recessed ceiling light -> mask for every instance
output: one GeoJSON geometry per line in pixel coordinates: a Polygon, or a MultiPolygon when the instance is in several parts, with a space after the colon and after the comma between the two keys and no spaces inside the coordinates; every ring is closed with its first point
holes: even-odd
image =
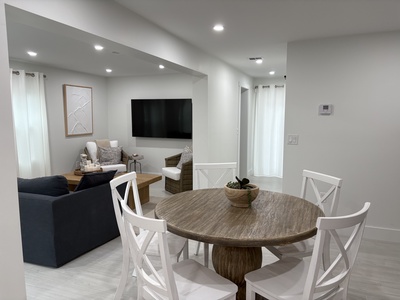
{"type": "Polygon", "coordinates": [[[159,65],[160,70],[161,69],[162,69],[166,68],[162,65],[159,65]]]}
{"type": "Polygon", "coordinates": [[[216,24],[213,28],[214,31],[218,31],[219,32],[224,30],[224,26],[221,24],[216,24]]]}
{"type": "Polygon", "coordinates": [[[100,45],[94,45],[94,48],[98,51],[100,51],[104,49],[104,47],[100,45]]]}
{"type": "Polygon", "coordinates": [[[37,53],[32,51],[27,51],[27,54],[33,57],[37,56],[37,53]]]}
{"type": "Polygon", "coordinates": [[[106,69],[107,74],[108,73],[111,73],[112,71],[112,69],[106,69]]]}
{"type": "Polygon", "coordinates": [[[270,75],[274,75],[275,73],[275,71],[270,71],[269,73],[270,75]]]}

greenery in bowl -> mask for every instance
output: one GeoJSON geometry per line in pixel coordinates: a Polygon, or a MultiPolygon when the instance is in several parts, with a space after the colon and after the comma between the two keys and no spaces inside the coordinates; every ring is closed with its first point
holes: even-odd
{"type": "Polygon", "coordinates": [[[231,181],[226,184],[224,188],[225,194],[227,198],[231,201],[231,206],[242,207],[250,207],[252,202],[257,196],[259,192],[259,188],[255,185],[250,183],[249,179],[245,178],[241,180],[236,176],[236,182],[231,181]]]}
{"type": "Polygon", "coordinates": [[[228,187],[234,189],[251,189],[252,187],[253,186],[249,185],[250,181],[248,178],[243,178],[241,181],[236,175],[235,177],[237,181],[236,182],[230,181],[225,185],[228,187]]]}

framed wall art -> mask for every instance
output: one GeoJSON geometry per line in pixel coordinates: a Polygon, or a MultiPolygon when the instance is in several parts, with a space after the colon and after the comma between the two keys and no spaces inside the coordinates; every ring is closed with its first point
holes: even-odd
{"type": "Polygon", "coordinates": [[[74,136],[89,135],[93,134],[93,114],[92,91],[92,87],[79,86],[75,85],[63,84],[64,106],[65,132],[66,136],[74,136]]]}

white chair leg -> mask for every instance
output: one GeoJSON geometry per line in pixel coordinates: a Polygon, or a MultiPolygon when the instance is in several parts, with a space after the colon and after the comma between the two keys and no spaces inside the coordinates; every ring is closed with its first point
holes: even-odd
{"type": "MultiPolygon", "coordinates": [[[[204,243],[204,266],[207,267],[209,266],[209,245],[208,243],[204,243]]],[[[198,242],[197,247],[197,249],[195,255],[198,256],[199,251],[201,242],[198,242]]]]}
{"type": "Polygon", "coordinates": [[[256,299],[256,295],[255,291],[253,291],[250,285],[246,283],[246,300],[254,300],[256,299]]]}
{"type": "Polygon", "coordinates": [[[272,246],[266,246],[264,247],[268,250],[279,259],[282,259],[282,253],[274,247],[272,246]]]}
{"type": "Polygon", "coordinates": [[[122,266],[121,275],[118,287],[117,286],[117,290],[114,296],[114,300],[120,300],[121,298],[127,282],[129,271],[129,260],[130,262],[129,253],[129,249],[127,248],[128,249],[123,249],[123,259],[122,266]]]}
{"type": "Polygon", "coordinates": [[[179,262],[179,257],[180,259],[181,254],[183,254],[183,259],[185,260],[189,258],[189,244],[188,240],[187,240],[181,252],[177,254],[176,261],[179,262]]]}
{"type": "Polygon", "coordinates": [[[208,268],[209,262],[209,245],[208,243],[204,243],[204,266],[208,268]]]}
{"type": "Polygon", "coordinates": [[[197,247],[195,255],[198,256],[201,243],[202,242],[197,242],[197,247]]]}
{"type": "Polygon", "coordinates": [[[183,259],[185,260],[189,258],[189,240],[187,240],[185,245],[183,249],[183,259]]]}

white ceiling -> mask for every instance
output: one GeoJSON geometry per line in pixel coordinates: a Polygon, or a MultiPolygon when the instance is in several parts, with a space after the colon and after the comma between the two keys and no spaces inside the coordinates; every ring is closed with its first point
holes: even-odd
{"type": "Polygon", "coordinates": [[[42,64],[64,69],[70,70],[102,76],[112,77],[125,76],[136,76],[177,73],[177,71],[170,69],[165,69],[161,71],[158,67],[160,60],[130,48],[64,25],[12,7],[7,7],[6,14],[9,57],[13,60],[37,64],[42,64]],[[105,49],[98,53],[94,48],[94,44],[101,44],[105,49]],[[32,58],[27,55],[28,49],[39,53],[36,57],[32,58]],[[113,73],[106,73],[105,68],[113,69],[113,73]]]}
{"type": "MultiPolygon", "coordinates": [[[[253,77],[269,77],[269,70],[275,70],[278,77],[286,75],[286,50],[288,42],[308,39],[400,30],[400,1],[395,0],[181,0],[110,0],[120,4],[142,16],[189,43],[222,60],[253,77]],[[225,31],[221,33],[212,32],[212,27],[217,21],[225,25],[225,31]],[[248,57],[263,57],[265,63],[257,65],[248,57]]],[[[119,76],[159,74],[158,63],[152,63],[152,57],[145,60],[131,59],[136,55],[135,50],[92,36],[80,31],[57,24],[46,24],[47,20],[13,9],[7,9],[7,24],[9,39],[9,52],[12,59],[27,61],[24,49],[35,48],[40,54],[33,61],[68,69],[104,76],[119,76]],[[94,55],[92,44],[99,41],[104,44],[107,50],[99,55],[94,55]],[[105,75],[104,70],[107,66],[115,70],[109,75],[105,75]]],[[[171,69],[163,72],[177,72],[171,69]]]]}

